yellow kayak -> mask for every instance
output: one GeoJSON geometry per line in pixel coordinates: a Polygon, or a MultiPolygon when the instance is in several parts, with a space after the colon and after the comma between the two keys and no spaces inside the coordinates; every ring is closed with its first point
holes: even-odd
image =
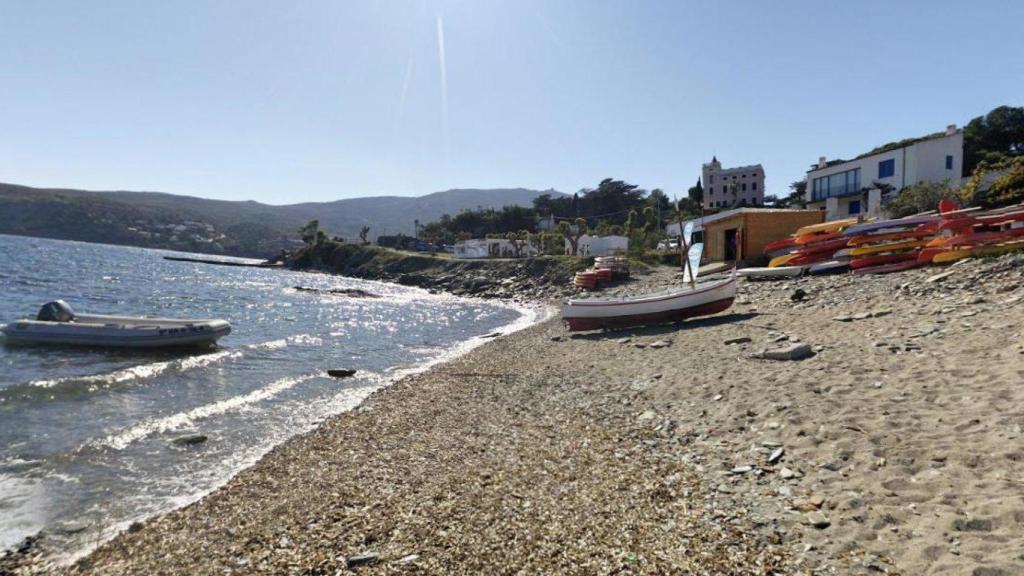
{"type": "Polygon", "coordinates": [[[838,231],[858,223],[858,219],[852,217],[851,219],[837,220],[803,227],[798,229],[792,236],[800,236],[825,232],[831,232],[838,231]]]}
{"type": "Polygon", "coordinates": [[[932,260],[933,263],[948,263],[970,257],[988,256],[997,255],[1016,250],[1020,250],[1024,249],[1024,241],[1017,241],[999,245],[977,246],[968,248],[951,250],[939,253],[934,256],[932,260]]]}
{"type": "Polygon", "coordinates": [[[786,254],[772,259],[769,263],[768,268],[774,268],[783,266],[792,259],[796,258],[800,254],[786,254]]]}
{"type": "Polygon", "coordinates": [[[930,240],[916,240],[914,241],[907,241],[857,247],[850,250],[850,255],[854,257],[888,252],[909,250],[926,246],[930,240]]]}

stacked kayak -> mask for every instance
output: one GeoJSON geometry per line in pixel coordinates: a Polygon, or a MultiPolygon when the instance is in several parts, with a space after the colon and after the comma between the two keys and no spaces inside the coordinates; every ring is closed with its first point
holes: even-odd
{"type": "Polygon", "coordinates": [[[918,263],[923,265],[930,263],[940,264],[952,262],[966,258],[998,255],[1024,248],[1024,210],[1019,205],[1005,209],[965,215],[942,222],[937,228],[937,236],[928,243],[918,256],[918,263]]]}
{"type": "Polygon", "coordinates": [[[844,229],[857,224],[856,218],[823,223],[800,228],[791,237],[766,245],[764,252],[770,259],[768,268],[789,267],[806,268],[813,273],[840,270],[845,264],[834,258],[835,253],[847,246],[848,239],[843,233],[844,229]]]}
{"type": "Polygon", "coordinates": [[[850,269],[856,274],[879,274],[905,270],[924,265],[949,263],[966,258],[997,255],[1024,249],[1024,204],[994,210],[982,211],[978,208],[961,209],[956,201],[944,199],[939,202],[938,212],[902,218],[861,222],[851,219],[834,221],[801,228],[789,237],[765,245],[764,253],[769,259],[768,268],[750,268],[739,270],[737,274],[750,277],[789,277],[804,274],[824,274],[850,269]]]}

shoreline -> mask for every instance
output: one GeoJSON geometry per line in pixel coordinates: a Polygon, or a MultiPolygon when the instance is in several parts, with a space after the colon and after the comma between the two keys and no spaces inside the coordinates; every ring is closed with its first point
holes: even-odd
{"type": "MultiPolygon", "coordinates": [[[[465,354],[376,391],[356,409],[329,418],[305,435],[291,438],[203,499],[123,533],[64,571],[73,574],[155,573],[391,573],[411,570],[431,573],[678,572],[755,574],[808,572],[865,573],[1012,574],[1024,569],[1016,541],[1024,516],[1018,493],[1024,466],[1014,446],[1024,424],[1024,393],[1015,385],[1024,362],[1020,328],[1024,323],[1024,257],[1013,255],[958,264],[955,275],[918,270],[880,277],[835,276],[741,283],[735,306],[725,313],[681,324],[605,333],[567,334],[556,317],[486,343],[465,354]],[[808,359],[788,362],[760,359],[759,351],[786,342],[807,342],[816,353],[808,359]]],[[[611,291],[642,290],[673,281],[674,271],[663,270],[611,291]]]]}
{"type": "MultiPolygon", "coordinates": [[[[228,476],[208,491],[182,500],[173,508],[141,520],[127,521],[105,528],[94,545],[68,553],[50,554],[38,546],[49,536],[46,529],[27,536],[19,543],[7,549],[0,550],[0,575],[27,573],[48,573],[65,570],[90,555],[97,549],[122,534],[135,530],[138,525],[191,506],[216,492],[282,446],[314,432],[328,421],[359,409],[369,397],[350,409],[328,416],[313,428],[295,435],[251,458],[248,464],[228,476]]],[[[429,371],[437,367],[454,361],[498,337],[513,334],[550,319],[556,312],[549,303],[515,300],[481,300],[479,301],[512,309],[519,313],[519,317],[510,323],[497,327],[493,332],[475,336],[456,345],[434,358],[409,366],[397,366],[388,371],[386,381],[379,385],[369,396],[374,395],[401,381],[429,371]]],[[[312,272],[337,275],[329,272],[306,270],[312,272]]],[[[462,296],[463,299],[473,300],[473,297],[462,296]]]]}

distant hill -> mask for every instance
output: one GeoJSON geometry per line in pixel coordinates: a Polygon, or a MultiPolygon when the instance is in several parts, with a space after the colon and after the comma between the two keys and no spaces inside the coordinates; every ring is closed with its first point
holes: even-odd
{"type": "Polygon", "coordinates": [[[362,225],[369,225],[372,239],[381,234],[413,233],[415,219],[425,223],[462,210],[512,205],[531,206],[533,198],[545,193],[556,195],[560,192],[521,189],[455,189],[417,197],[384,196],[347,199],[329,202],[274,206],[251,201],[225,201],[153,192],[110,191],[100,192],[71,189],[45,189],[0,183],[0,233],[174,249],[245,256],[267,257],[294,246],[298,227],[315,218],[329,235],[355,239],[362,225]]]}

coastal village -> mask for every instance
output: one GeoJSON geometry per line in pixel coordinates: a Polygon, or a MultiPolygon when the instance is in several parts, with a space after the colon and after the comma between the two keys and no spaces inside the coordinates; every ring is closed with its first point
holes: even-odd
{"type": "Polygon", "coordinates": [[[11,2],[0,24],[7,88],[0,95],[0,478],[0,576],[620,576],[1024,576],[1024,132],[1022,2],[684,2],[315,0],[308,2],[11,2]]]}
{"type": "MultiPolygon", "coordinates": [[[[529,303],[547,310],[548,319],[516,332],[488,334],[486,343],[465,355],[378,391],[358,407],[285,444],[199,502],[133,526],[67,569],[68,574],[199,573],[389,574],[396,573],[467,573],[954,574],[1001,576],[1022,573],[1020,480],[1024,474],[1019,444],[1024,418],[1019,386],[1024,318],[1023,191],[1020,157],[981,162],[964,178],[964,130],[951,125],[941,133],[900,141],[846,161],[818,160],[786,201],[765,194],[765,167],[724,168],[717,157],[702,166],[698,194],[688,194],[690,217],[667,201],[658,227],[656,206],[629,210],[624,224],[523,214],[540,229],[457,241],[448,255],[426,224],[419,236],[384,238],[396,248],[333,239],[309,226],[304,246],[282,261],[287,267],[389,281],[459,295],[529,303]],[[615,311],[679,298],[687,304],[625,313],[615,311]]],[[[32,546],[0,561],[10,573],[29,574],[45,564],[32,546]]],[[[601,185],[629,193],[636,188],[609,179],[601,185]]],[[[372,293],[346,291],[335,297],[372,298],[372,293]]]]}

